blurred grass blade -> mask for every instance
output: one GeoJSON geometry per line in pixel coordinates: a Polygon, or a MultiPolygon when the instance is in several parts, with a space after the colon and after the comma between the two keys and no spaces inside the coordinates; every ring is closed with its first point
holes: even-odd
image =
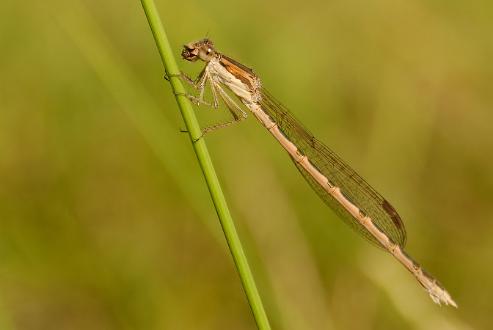
{"type": "Polygon", "coordinates": [[[230,250],[240,277],[256,322],[259,329],[270,329],[270,325],[257,289],[249,266],[225,199],[204,140],[201,136],[202,133],[199,126],[192,107],[188,99],[184,96],[185,90],[179,78],[176,77],[180,72],[174,59],[173,54],[163,27],[157,12],[154,2],[150,0],[141,0],[142,4],[150,26],[164,66],[166,71],[170,77],[170,82],[176,97],[177,101],[201,168],[203,173],[215,207],[230,250]]]}

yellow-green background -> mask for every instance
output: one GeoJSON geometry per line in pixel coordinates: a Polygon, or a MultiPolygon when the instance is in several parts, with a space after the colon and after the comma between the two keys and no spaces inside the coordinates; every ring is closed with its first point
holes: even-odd
{"type": "MultiPolygon", "coordinates": [[[[436,307],[409,273],[389,256],[356,235],[332,214],[309,188],[280,147],[253,118],[233,128],[213,133],[206,139],[274,329],[489,329],[493,320],[493,209],[493,6],[490,1],[389,0],[275,1],[185,1],[157,1],[177,58],[183,43],[209,35],[220,50],[254,69],[270,91],[291,108],[310,130],[351,164],[398,209],[408,228],[408,251],[445,285],[461,308],[436,307]]],[[[59,1],[1,1],[0,16],[0,329],[252,329],[256,328],[229,254],[192,148],[171,92],[139,1],[59,1]]],[[[201,108],[197,110],[203,126],[227,117],[224,112],[201,108]]],[[[179,62],[183,70],[195,75],[202,65],[179,62]]]]}

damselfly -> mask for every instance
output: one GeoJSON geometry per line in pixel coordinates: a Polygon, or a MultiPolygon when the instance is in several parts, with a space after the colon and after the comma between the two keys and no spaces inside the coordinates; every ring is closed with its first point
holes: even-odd
{"type": "Polygon", "coordinates": [[[212,40],[204,39],[184,45],[182,56],[185,60],[192,61],[202,60],[207,64],[195,81],[183,74],[180,76],[198,90],[198,96],[188,96],[191,100],[198,104],[207,104],[217,108],[221,99],[233,116],[233,120],[207,128],[203,132],[226,126],[246,118],[247,113],[230,95],[225,88],[229,89],[275,138],[288,153],[295,165],[322,200],[336,212],[350,227],[373,243],[389,252],[413,274],[418,281],[426,290],[435,303],[457,306],[447,291],[441,286],[437,280],[423,270],[421,266],[405,253],[406,232],[402,220],[391,204],[376,191],[360,176],[337,155],[307,131],[299,121],[261,86],[260,80],[251,69],[215,50],[212,40]],[[204,91],[207,85],[211,86],[212,104],[204,100],[204,91]]]}

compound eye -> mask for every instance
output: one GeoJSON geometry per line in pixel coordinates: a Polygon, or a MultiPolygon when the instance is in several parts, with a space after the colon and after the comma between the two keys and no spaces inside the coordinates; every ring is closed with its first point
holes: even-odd
{"type": "Polygon", "coordinates": [[[208,48],[207,50],[207,54],[208,54],[212,51],[211,48],[208,48]]]}

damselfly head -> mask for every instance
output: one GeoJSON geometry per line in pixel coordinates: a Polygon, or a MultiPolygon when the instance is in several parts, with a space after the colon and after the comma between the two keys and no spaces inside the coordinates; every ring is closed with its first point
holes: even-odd
{"type": "Polygon", "coordinates": [[[184,48],[181,54],[183,59],[190,61],[195,61],[199,59],[208,62],[214,57],[216,53],[212,41],[206,38],[201,40],[188,43],[184,45],[184,48]]]}

